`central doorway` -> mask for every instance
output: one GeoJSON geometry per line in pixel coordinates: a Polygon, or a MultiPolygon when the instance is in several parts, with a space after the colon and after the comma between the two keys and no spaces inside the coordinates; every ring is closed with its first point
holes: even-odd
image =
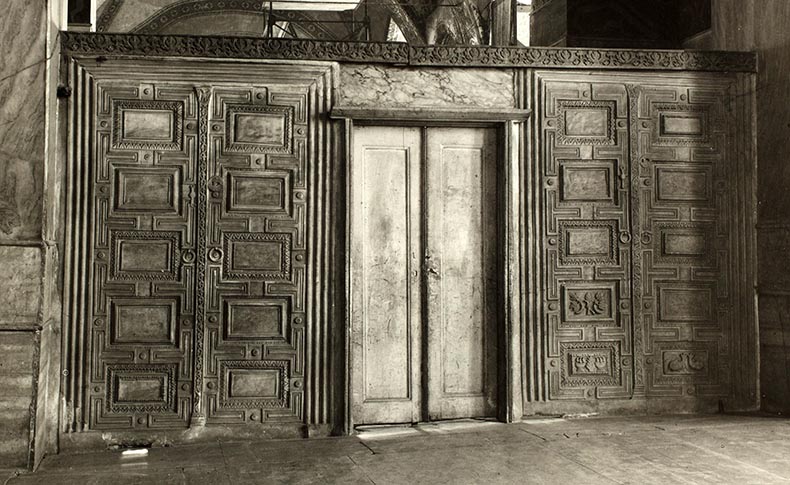
{"type": "Polygon", "coordinates": [[[497,129],[488,127],[442,127],[362,126],[354,129],[350,192],[350,252],[351,330],[350,334],[351,414],[355,425],[417,422],[431,420],[495,416],[497,411],[498,271],[499,239],[497,201],[497,129]]]}

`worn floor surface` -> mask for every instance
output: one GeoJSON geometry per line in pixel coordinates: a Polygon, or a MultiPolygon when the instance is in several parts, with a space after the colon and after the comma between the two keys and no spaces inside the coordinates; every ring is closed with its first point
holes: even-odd
{"type": "Polygon", "coordinates": [[[538,419],[515,424],[473,421],[458,421],[399,428],[376,428],[353,437],[250,443],[219,442],[152,449],[144,456],[125,456],[116,451],[74,455],[60,455],[47,458],[36,473],[10,477],[9,484],[243,484],[247,483],[438,484],[446,483],[655,484],[757,484],[790,483],[790,419],[719,415],[715,416],[682,416],[568,419],[538,419]]]}

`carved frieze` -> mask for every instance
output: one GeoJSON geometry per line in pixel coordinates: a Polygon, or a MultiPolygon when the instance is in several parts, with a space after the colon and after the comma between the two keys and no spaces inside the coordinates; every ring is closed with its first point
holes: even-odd
{"type": "Polygon", "coordinates": [[[237,37],[232,38],[191,36],[123,34],[98,34],[62,32],[64,51],[73,55],[129,55],[314,60],[444,66],[461,66],[582,68],[658,70],[741,71],[753,73],[756,69],[756,56],[748,52],[716,52],[549,48],[482,47],[413,46],[402,43],[371,43],[237,37]]]}

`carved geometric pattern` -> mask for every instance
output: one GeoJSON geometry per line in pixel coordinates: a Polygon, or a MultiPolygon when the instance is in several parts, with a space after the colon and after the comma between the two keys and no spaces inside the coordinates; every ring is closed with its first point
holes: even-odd
{"type": "Polygon", "coordinates": [[[120,100],[112,99],[113,122],[112,145],[113,149],[128,150],[135,150],[139,149],[168,151],[173,150],[181,150],[183,141],[183,126],[184,106],[183,102],[124,99],[120,100]]]}
{"type": "Polygon", "coordinates": [[[118,413],[176,413],[175,386],[175,377],[177,373],[177,366],[173,364],[109,364],[107,368],[106,380],[107,384],[106,406],[107,412],[118,413]],[[157,387],[152,388],[152,384],[157,387]]]}
{"type": "Polygon", "coordinates": [[[558,115],[559,132],[557,138],[558,145],[589,145],[596,146],[617,144],[616,135],[615,105],[614,101],[568,100],[557,100],[556,111],[558,115]]]}
{"type": "Polygon", "coordinates": [[[230,153],[291,153],[292,149],[293,113],[293,108],[286,106],[225,104],[226,137],[224,151],[230,153]]]}
{"type": "Polygon", "coordinates": [[[219,370],[220,381],[219,390],[219,408],[238,409],[275,409],[288,407],[290,391],[289,381],[290,375],[290,362],[286,360],[221,360],[219,370]]]}
{"type": "Polygon", "coordinates": [[[559,262],[563,265],[618,265],[618,238],[617,221],[579,221],[563,220],[558,223],[558,236],[559,262]]]}

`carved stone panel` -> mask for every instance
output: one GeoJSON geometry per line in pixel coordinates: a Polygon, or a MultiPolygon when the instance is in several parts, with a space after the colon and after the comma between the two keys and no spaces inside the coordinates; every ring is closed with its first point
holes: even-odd
{"type": "Polygon", "coordinates": [[[541,156],[538,161],[538,174],[541,187],[541,264],[545,286],[542,304],[542,323],[535,334],[545,336],[540,348],[547,371],[547,386],[543,399],[580,400],[629,396],[632,386],[630,301],[630,188],[623,178],[628,170],[628,137],[627,133],[628,101],[625,85],[581,81],[548,81],[539,84],[537,95],[539,111],[535,122],[541,127],[541,156]]]}
{"type": "Polygon", "coordinates": [[[95,149],[87,159],[92,161],[90,186],[94,225],[90,243],[90,313],[88,317],[91,350],[90,369],[84,387],[89,400],[89,426],[94,429],[186,427],[192,406],[192,384],[195,253],[195,202],[198,99],[194,88],[124,81],[96,83],[94,129],[95,149]]]}
{"type": "Polygon", "coordinates": [[[734,265],[732,205],[736,196],[737,164],[727,156],[728,136],[732,123],[725,105],[729,87],[718,80],[700,81],[684,85],[664,86],[643,85],[634,90],[634,152],[638,159],[632,170],[638,206],[635,231],[639,236],[636,259],[641,273],[640,285],[635,289],[641,302],[641,309],[635,314],[638,350],[644,360],[644,382],[638,374],[637,386],[649,396],[715,398],[729,395],[731,386],[729,369],[731,358],[734,298],[733,277],[739,278],[734,265]]]}
{"type": "Polygon", "coordinates": [[[572,73],[537,73],[534,79],[537,137],[535,186],[541,191],[537,269],[542,269],[542,321],[533,324],[531,338],[543,339],[532,344],[526,404],[563,399],[576,401],[607,398],[672,398],[677,410],[717,405],[719,399],[733,396],[737,361],[749,368],[735,334],[743,340],[753,322],[749,292],[748,238],[733,232],[750,217],[747,180],[736,126],[748,126],[748,117],[739,120],[731,102],[732,78],[709,76],[663,80],[647,76],[580,75],[572,73]]]}
{"type": "Polygon", "coordinates": [[[328,66],[248,64],[240,74],[235,64],[181,62],[180,78],[157,62],[115,59],[85,67],[74,61],[75,124],[68,176],[67,297],[65,404],[64,430],[138,430],[224,424],[287,423],[289,432],[305,424],[326,426],[330,417],[328,335],[331,297],[327,276],[333,269],[331,207],[330,135],[325,121],[332,70],[328,66]]]}
{"type": "Polygon", "coordinates": [[[309,119],[312,115],[308,90],[256,84],[243,88],[215,87],[210,98],[209,147],[207,165],[209,194],[206,223],[207,264],[205,353],[203,359],[208,421],[215,423],[247,423],[303,419],[304,359],[307,286],[307,203],[311,195],[307,177],[309,119]]]}

